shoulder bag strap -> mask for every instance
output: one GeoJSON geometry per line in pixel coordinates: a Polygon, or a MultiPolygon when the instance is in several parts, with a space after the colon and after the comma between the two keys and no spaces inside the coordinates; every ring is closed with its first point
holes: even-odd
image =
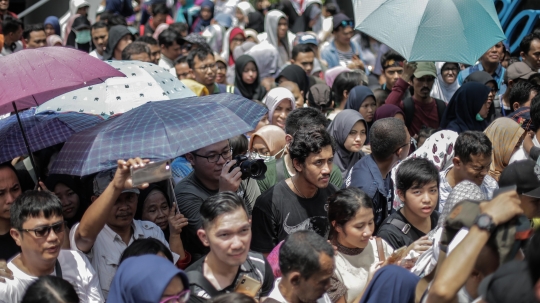
{"type": "Polygon", "coordinates": [[[439,125],[442,118],[443,116],[447,105],[446,104],[444,101],[437,99],[435,99],[437,107],[438,116],[439,120],[439,125]]]}
{"type": "Polygon", "coordinates": [[[396,227],[404,234],[406,235],[410,230],[411,229],[411,225],[404,222],[396,218],[393,218],[392,220],[387,223],[393,225],[396,227]]]}
{"type": "Polygon", "coordinates": [[[379,261],[383,261],[383,263],[386,259],[382,242],[382,238],[381,237],[377,237],[375,238],[376,242],[377,249],[379,260],[379,261]]]}
{"type": "Polygon", "coordinates": [[[405,116],[405,123],[407,127],[410,127],[412,120],[414,116],[414,111],[415,111],[414,107],[415,107],[412,97],[410,97],[403,100],[403,108],[405,116]]]}
{"type": "Polygon", "coordinates": [[[219,292],[200,272],[196,271],[188,271],[190,272],[186,272],[186,274],[188,278],[191,285],[197,285],[202,288],[207,292],[210,297],[214,297],[220,294],[219,292]]]}

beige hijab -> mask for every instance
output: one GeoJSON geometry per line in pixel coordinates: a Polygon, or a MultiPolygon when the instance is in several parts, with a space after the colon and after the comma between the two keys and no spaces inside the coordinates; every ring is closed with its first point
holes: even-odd
{"type": "Polygon", "coordinates": [[[484,132],[492,143],[493,148],[492,157],[492,161],[489,172],[489,175],[498,181],[501,173],[508,165],[511,157],[515,149],[515,147],[522,138],[525,131],[517,122],[509,118],[502,117],[495,120],[488,126],[484,132]]]}
{"type": "Polygon", "coordinates": [[[253,147],[253,143],[254,139],[258,136],[264,141],[268,148],[271,156],[274,156],[281,150],[285,147],[286,143],[285,137],[286,135],[283,129],[277,126],[273,125],[266,125],[261,128],[253,134],[249,143],[249,150],[251,151],[253,147]]]}

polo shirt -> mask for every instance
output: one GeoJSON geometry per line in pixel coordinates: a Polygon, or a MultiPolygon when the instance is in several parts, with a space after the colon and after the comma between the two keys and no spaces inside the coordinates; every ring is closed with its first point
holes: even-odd
{"type": "MultiPolygon", "coordinates": [[[[273,299],[281,303],[289,303],[283,296],[279,290],[279,284],[282,278],[278,278],[275,282],[273,291],[272,291],[268,297],[273,299]]],[[[325,293],[322,297],[317,300],[316,303],[331,303],[331,301],[327,293],[325,293]]]]}

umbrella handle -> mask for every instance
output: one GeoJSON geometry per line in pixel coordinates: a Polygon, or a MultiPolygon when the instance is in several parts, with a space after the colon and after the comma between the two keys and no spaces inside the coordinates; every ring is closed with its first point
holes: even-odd
{"type": "Polygon", "coordinates": [[[41,190],[41,186],[39,184],[40,178],[37,166],[36,167],[35,162],[33,154],[31,151],[27,137],[22,125],[18,110],[16,106],[15,102],[12,102],[13,107],[16,114],[17,120],[22,133],[26,148],[28,152],[32,166],[34,170],[36,177],[36,185],[35,189],[40,188],[41,190]]]}

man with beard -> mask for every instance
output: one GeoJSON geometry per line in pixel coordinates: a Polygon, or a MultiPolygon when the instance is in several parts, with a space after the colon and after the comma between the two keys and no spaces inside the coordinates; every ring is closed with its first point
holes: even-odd
{"type": "MultiPolygon", "coordinates": [[[[91,198],[92,203],[83,216],[80,222],[72,227],[69,237],[71,249],[82,252],[87,256],[98,275],[102,292],[105,299],[108,295],[112,280],[117,270],[122,253],[135,239],[154,238],[160,241],[169,249],[169,246],[160,227],[149,221],[133,220],[137,207],[139,190],[132,186],[130,168],[142,167],[148,162],[137,158],[126,160],[118,160],[118,169],[101,172],[95,177],[93,187],[94,194],[91,198]]],[[[175,264],[179,259],[179,255],[173,247],[172,251],[175,264]]]]}
{"type": "Polygon", "coordinates": [[[208,254],[191,265],[186,270],[190,283],[191,296],[189,302],[205,302],[210,298],[218,295],[235,291],[237,286],[244,284],[246,279],[251,281],[256,280],[261,287],[253,297],[261,302],[267,297],[272,289],[274,278],[271,267],[262,254],[249,251],[251,236],[251,222],[249,218],[247,209],[242,198],[233,192],[227,191],[217,194],[205,200],[201,206],[200,213],[203,223],[197,234],[201,242],[210,249],[208,254]]]}
{"type": "Polygon", "coordinates": [[[328,198],[335,193],[336,187],[330,184],[330,175],[333,167],[334,143],[329,133],[319,127],[299,129],[294,135],[288,151],[296,174],[289,178],[280,182],[265,192],[257,199],[253,212],[253,232],[255,236],[251,244],[252,250],[267,254],[281,241],[285,239],[288,235],[300,230],[313,230],[323,237],[327,237],[328,233],[327,213],[325,208],[328,198]]]}

